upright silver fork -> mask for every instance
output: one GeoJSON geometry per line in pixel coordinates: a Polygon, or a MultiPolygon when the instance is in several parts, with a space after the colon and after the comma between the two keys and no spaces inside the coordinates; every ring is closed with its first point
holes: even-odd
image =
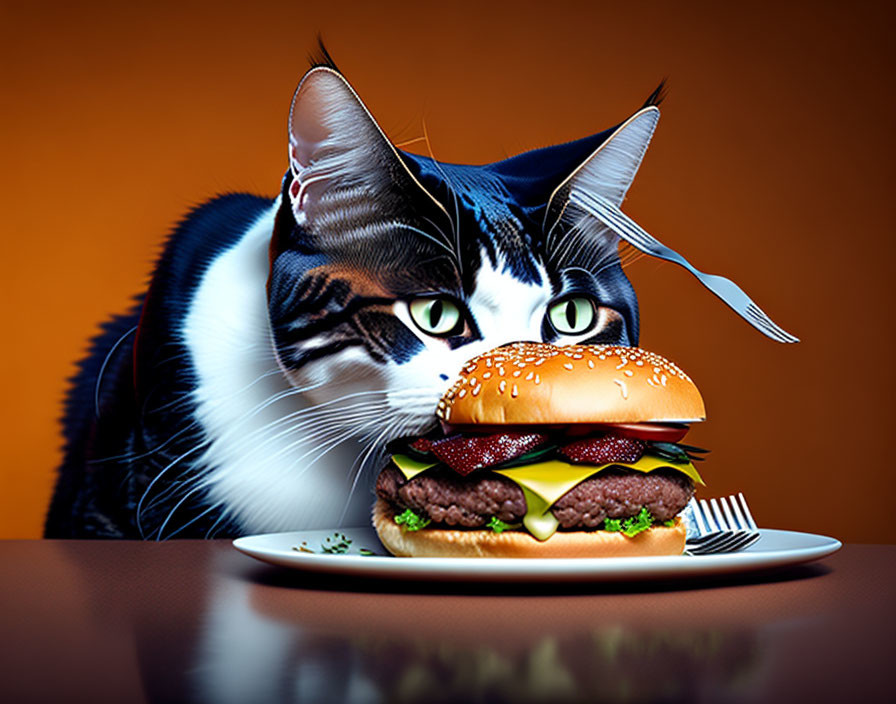
{"type": "Polygon", "coordinates": [[[739,492],[738,496],[698,501],[693,497],[685,508],[683,514],[687,527],[686,551],[693,555],[740,551],[756,542],[760,536],[758,527],[750,512],[743,494],[739,492]]]}
{"type": "Polygon", "coordinates": [[[786,343],[794,343],[800,341],[796,337],[788,333],[770,319],[768,315],[755,304],[740,287],[725,277],[705,273],[698,270],[681,255],[661,243],[648,233],[611,202],[600,195],[574,188],[570,195],[570,200],[600,220],[624,240],[646,254],[678,264],[692,273],[699,281],[749,323],[765,335],[779,342],[786,343]]]}

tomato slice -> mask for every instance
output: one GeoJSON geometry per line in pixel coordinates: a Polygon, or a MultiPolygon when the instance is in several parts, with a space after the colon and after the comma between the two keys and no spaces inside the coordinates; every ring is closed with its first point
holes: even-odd
{"type": "Polygon", "coordinates": [[[575,424],[511,425],[491,425],[483,424],[453,425],[442,421],[442,427],[447,436],[455,433],[472,434],[497,434],[515,432],[533,432],[562,431],[568,437],[583,437],[603,433],[611,433],[616,435],[650,441],[669,442],[677,442],[685,437],[689,429],[689,425],[678,423],[663,423],[575,424]]]}
{"type": "Polygon", "coordinates": [[[609,424],[603,425],[607,432],[624,437],[634,438],[643,440],[674,443],[683,439],[689,430],[689,426],[685,424],[671,423],[634,423],[632,424],[609,424]]]}

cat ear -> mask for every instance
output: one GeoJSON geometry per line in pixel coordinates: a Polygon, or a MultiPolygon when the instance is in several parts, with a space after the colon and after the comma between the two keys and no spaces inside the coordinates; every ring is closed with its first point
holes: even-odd
{"type": "Polygon", "coordinates": [[[621,125],[580,165],[552,192],[545,214],[545,232],[550,232],[561,217],[571,216],[577,219],[577,213],[565,213],[568,209],[578,210],[567,201],[573,187],[601,196],[616,205],[620,206],[635,176],[657,125],[660,113],[656,106],[651,105],[640,110],[621,125]]]}
{"type": "Polygon", "coordinates": [[[341,74],[329,67],[320,66],[310,70],[303,78],[294,94],[289,117],[289,160],[293,179],[289,192],[294,214],[299,223],[314,214],[315,206],[324,192],[331,188],[338,190],[360,192],[372,201],[398,188],[415,188],[429,196],[438,207],[445,210],[424,188],[404,165],[396,150],[353,89],[341,74]]]}

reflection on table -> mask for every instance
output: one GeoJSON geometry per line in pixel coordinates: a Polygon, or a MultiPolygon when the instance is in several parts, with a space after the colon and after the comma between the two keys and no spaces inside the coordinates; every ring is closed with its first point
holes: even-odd
{"type": "Polygon", "coordinates": [[[891,626],[896,609],[896,546],[849,546],[822,562],[775,572],[683,582],[558,585],[438,584],[337,580],[263,566],[232,550],[228,544],[185,541],[170,544],[25,542],[0,544],[0,557],[10,569],[3,585],[4,630],[19,647],[5,655],[0,697],[5,701],[59,701],[334,702],[732,702],[845,698],[874,697],[889,691],[887,666],[896,645],[891,626]]]}

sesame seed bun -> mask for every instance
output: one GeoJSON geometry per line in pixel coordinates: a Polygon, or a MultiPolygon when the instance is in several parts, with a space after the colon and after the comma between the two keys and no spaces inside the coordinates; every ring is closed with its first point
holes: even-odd
{"type": "Polygon", "coordinates": [[[502,558],[564,558],[681,555],[685,548],[685,526],[680,517],[675,519],[675,525],[671,527],[657,525],[632,537],[628,537],[620,532],[596,531],[557,532],[544,542],[523,531],[506,531],[498,534],[490,530],[428,529],[409,531],[395,523],[393,509],[385,500],[378,499],[373,510],[373,524],[380,540],[389,552],[400,557],[479,557],[502,558]]]}
{"type": "Polygon", "coordinates": [[[437,416],[450,425],[482,424],[486,425],[669,422],[689,423],[705,420],[705,409],[701,395],[692,380],[675,364],[659,355],[639,348],[604,345],[581,345],[559,346],[543,343],[521,343],[505,346],[473,358],[464,367],[457,382],[447,391],[438,405],[437,416]]]}

